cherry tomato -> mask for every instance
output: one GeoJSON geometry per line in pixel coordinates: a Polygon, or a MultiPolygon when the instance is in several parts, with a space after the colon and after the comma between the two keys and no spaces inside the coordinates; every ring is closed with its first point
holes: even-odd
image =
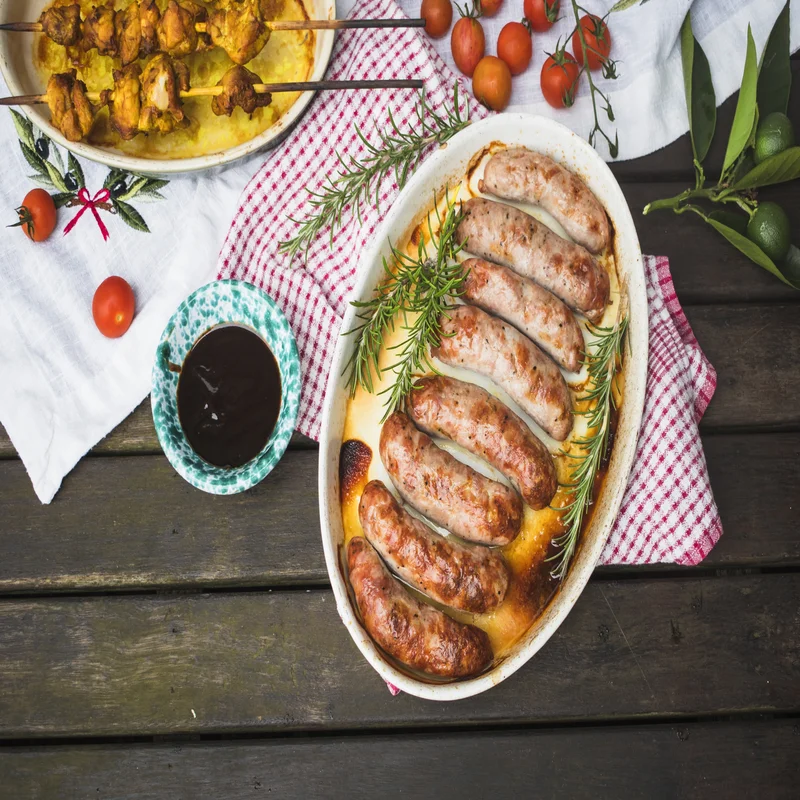
{"type": "Polygon", "coordinates": [[[56,208],[52,198],[44,189],[36,188],[27,193],[22,204],[17,210],[19,220],[18,224],[29,239],[36,242],[45,241],[52,233],[56,224],[56,208]]]}
{"type": "Polygon", "coordinates": [[[422,0],[420,12],[420,17],[426,20],[425,30],[428,35],[433,38],[441,38],[446,34],[450,27],[453,15],[453,9],[450,0],[422,0]]]}
{"type": "Polygon", "coordinates": [[[574,100],[580,69],[576,61],[572,55],[564,51],[548,57],[543,66],[541,74],[541,85],[543,96],[548,103],[555,108],[561,108],[571,106],[574,100]]]}
{"type": "Polygon", "coordinates": [[[483,29],[478,19],[468,13],[456,22],[451,33],[451,49],[454,61],[459,70],[464,74],[471,77],[477,64],[485,54],[485,37],[483,29]]]}
{"type": "Polygon", "coordinates": [[[512,75],[519,75],[527,69],[532,56],[532,37],[524,24],[517,22],[509,22],[502,29],[499,35],[497,45],[497,54],[508,66],[512,75]]]}
{"type": "Polygon", "coordinates": [[[524,15],[534,32],[544,32],[550,29],[553,25],[558,17],[560,5],[560,0],[524,0],[524,15]]]}
{"type": "Polygon", "coordinates": [[[496,15],[503,3],[503,0],[480,0],[480,10],[482,16],[491,17],[496,15]]]}
{"type": "MultiPolygon", "coordinates": [[[[581,18],[580,25],[583,30],[587,51],[587,56],[590,70],[598,70],[607,62],[611,46],[611,37],[607,26],[603,20],[593,15],[586,14],[581,18]]],[[[583,66],[583,53],[579,34],[576,29],[572,39],[573,52],[578,63],[583,66]]]]}
{"type": "Polygon", "coordinates": [[[123,335],[131,325],[135,312],[135,297],[131,287],[122,277],[112,276],[104,280],[98,287],[94,295],[92,305],[92,312],[95,323],[99,331],[108,338],[117,338],[123,335]]]}
{"type": "Polygon", "coordinates": [[[511,73],[506,62],[499,58],[492,56],[485,56],[480,60],[475,68],[473,76],[473,93],[477,100],[490,109],[496,111],[502,111],[507,107],[511,93],[511,73]]]}

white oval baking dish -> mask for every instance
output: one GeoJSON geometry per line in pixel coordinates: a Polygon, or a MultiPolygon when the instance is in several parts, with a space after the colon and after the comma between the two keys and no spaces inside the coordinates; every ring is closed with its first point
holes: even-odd
{"type": "MultiPolygon", "coordinates": [[[[199,157],[172,159],[151,159],[127,155],[115,149],[100,147],[82,142],[70,142],[51,124],[49,112],[44,105],[19,107],[20,111],[27,115],[31,122],[57,143],[79,156],[116,168],[131,172],[162,175],[197,171],[225,165],[261,150],[273,147],[280,143],[294,126],[316,93],[307,90],[297,100],[275,124],[247,142],[199,157]]],[[[41,34],[0,32],[0,70],[11,94],[20,95],[42,93],[45,88],[33,64],[33,37],[41,34]]],[[[0,4],[0,23],[16,21],[36,21],[50,0],[3,0],[0,4]]],[[[317,32],[313,71],[308,80],[321,80],[324,76],[330,60],[335,37],[334,30],[321,30],[317,32]]],[[[309,15],[317,19],[336,19],[336,0],[310,0],[309,15]]]]}
{"type": "MultiPolygon", "coordinates": [[[[599,500],[569,574],[540,617],[503,660],[481,676],[452,683],[436,683],[420,680],[392,666],[362,627],[349,595],[343,556],[343,533],[339,489],[339,457],[348,393],[342,374],[355,338],[340,336],[332,363],[324,406],[319,459],[319,495],[322,538],[326,563],[339,614],[362,654],[383,678],[405,692],[431,700],[457,700],[483,692],[512,675],[541,648],[569,613],[592,573],[618,511],[634,456],[644,403],[648,347],[647,301],[641,252],[633,221],[623,194],[612,173],[594,149],[567,128],[546,118],[516,113],[496,115],[468,127],[427,160],[406,186],[376,233],[359,266],[359,277],[352,299],[368,300],[382,274],[382,258],[390,256],[389,241],[400,243],[431,205],[433,194],[464,175],[472,156],[492,142],[524,146],[549,155],[581,176],[606,208],[616,233],[615,250],[620,281],[627,291],[630,323],[625,365],[625,390],[610,467],[599,500]]],[[[352,306],[344,318],[342,332],[355,325],[352,306]]]]}

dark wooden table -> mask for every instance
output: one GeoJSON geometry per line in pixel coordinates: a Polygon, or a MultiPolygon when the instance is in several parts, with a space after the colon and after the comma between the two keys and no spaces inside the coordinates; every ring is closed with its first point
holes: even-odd
{"type": "MultiPolygon", "coordinates": [[[[256,489],[238,497],[214,498],[193,489],[172,470],[158,447],[147,402],[81,461],[50,506],[40,506],[14,450],[0,428],[0,796],[11,798],[127,798],[378,797],[397,793],[415,797],[799,797],[800,730],[800,297],[719,240],[702,222],[664,214],[642,218],[645,202],[679,192],[692,178],[687,137],[658,154],[614,167],[634,214],[644,252],[670,256],[676,287],[699,341],[719,372],[718,391],[702,424],[703,442],[724,527],[723,539],[700,567],[599,568],[567,621],[533,661],[500,686],[476,698],[444,705],[390,694],[340,624],[327,583],[317,519],[317,445],[298,435],[276,471],[256,489]]],[[[788,209],[800,244],[799,192],[794,185],[766,192],[788,209]]],[[[710,162],[719,166],[725,141],[720,136],[710,162]]],[[[733,113],[730,101],[720,115],[724,133],[733,113]]],[[[791,104],[800,131],[800,91],[791,104]]]]}

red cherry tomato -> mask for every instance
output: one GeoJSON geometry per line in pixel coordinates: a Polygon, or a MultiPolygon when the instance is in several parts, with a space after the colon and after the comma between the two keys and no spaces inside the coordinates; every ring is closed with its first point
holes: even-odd
{"type": "Polygon", "coordinates": [[[428,35],[433,38],[441,38],[446,34],[450,27],[453,15],[453,9],[450,0],[422,0],[420,12],[420,17],[426,20],[425,30],[428,35]]]}
{"type": "Polygon", "coordinates": [[[473,94],[479,102],[494,111],[502,111],[507,107],[511,93],[511,73],[506,62],[499,58],[492,56],[486,56],[479,61],[475,68],[473,76],[473,94]]]}
{"type": "MultiPolygon", "coordinates": [[[[611,37],[606,23],[596,16],[587,14],[581,18],[580,23],[586,44],[588,64],[591,70],[598,70],[607,62],[611,46],[611,37]]],[[[572,47],[577,61],[581,66],[583,63],[583,53],[579,34],[576,29],[572,39],[572,47]]]]}
{"type": "Polygon", "coordinates": [[[92,305],[92,312],[95,323],[99,331],[108,338],[119,338],[129,329],[135,313],[135,298],[131,286],[121,277],[113,276],[104,280],[98,287],[94,295],[92,305]]]}
{"type": "Polygon", "coordinates": [[[543,96],[548,103],[555,108],[561,108],[571,106],[574,100],[580,69],[573,56],[566,51],[547,58],[543,66],[541,74],[541,85],[543,96]]]}
{"type": "Polygon", "coordinates": [[[534,32],[544,32],[550,29],[557,20],[560,6],[560,0],[524,0],[524,15],[534,32]]]}
{"type": "Polygon", "coordinates": [[[27,237],[33,241],[40,242],[48,238],[55,228],[57,212],[53,199],[44,189],[36,188],[27,193],[22,204],[17,210],[20,226],[27,237]]]}
{"type": "Polygon", "coordinates": [[[480,0],[480,10],[482,16],[491,17],[495,16],[498,12],[503,3],[503,0],[480,0]]]}
{"type": "Polygon", "coordinates": [[[520,22],[509,22],[502,29],[499,35],[497,45],[497,54],[508,66],[512,75],[518,75],[526,70],[532,57],[532,38],[527,28],[520,22]]]}
{"type": "Polygon", "coordinates": [[[468,13],[456,22],[451,33],[451,49],[454,61],[459,70],[464,74],[471,77],[477,64],[485,54],[485,37],[483,29],[478,19],[468,13]]]}

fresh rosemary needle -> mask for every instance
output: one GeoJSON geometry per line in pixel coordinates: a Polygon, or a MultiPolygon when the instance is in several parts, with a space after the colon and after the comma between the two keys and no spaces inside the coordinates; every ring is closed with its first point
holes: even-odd
{"type": "Polygon", "coordinates": [[[613,327],[590,327],[590,332],[597,337],[586,357],[590,390],[580,399],[588,404],[588,408],[574,413],[587,416],[588,433],[585,437],[573,440],[573,444],[581,449],[581,455],[569,454],[577,463],[570,476],[570,482],[561,486],[569,490],[571,497],[568,503],[560,508],[565,532],[552,540],[559,552],[549,558],[557,563],[551,573],[555,579],[561,580],[565,577],[579,539],[584,519],[592,503],[596,477],[607,452],[609,442],[612,411],[616,406],[613,390],[613,383],[622,362],[624,340],[629,318],[625,317],[613,327]]]}
{"type": "Polygon", "coordinates": [[[342,225],[342,217],[347,208],[353,208],[360,223],[362,206],[373,200],[378,211],[382,181],[392,172],[398,187],[402,189],[422,158],[424,152],[429,146],[442,145],[470,124],[468,104],[464,103],[464,111],[460,107],[457,81],[453,91],[453,106],[442,115],[435,112],[422,91],[416,106],[414,123],[407,130],[401,130],[390,110],[388,128],[377,132],[377,144],[370,143],[358,126],[353,126],[367,153],[362,159],[337,153],[341,169],[335,177],[328,176],[319,191],[308,190],[309,202],[313,210],[302,219],[289,218],[300,227],[295,237],[279,243],[279,251],[288,255],[290,263],[300,251],[307,260],[309,247],[321,232],[330,227],[330,243],[332,247],[335,232],[342,225]]]}
{"type": "Polygon", "coordinates": [[[436,248],[435,256],[429,256],[424,240],[420,242],[416,256],[409,256],[392,247],[392,260],[383,262],[386,278],[371,300],[351,302],[359,310],[358,317],[363,323],[345,333],[357,337],[353,353],[345,368],[352,395],[359,386],[372,394],[374,390],[373,375],[381,376],[379,360],[387,335],[394,330],[398,320],[407,334],[401,342],[389,348],[398,358],[386,369],[395,373],[394,381],[379,393],[388,395],[383,420],[401,405],[412,388],[419,373],[428,370],[436,371],[429,359],[429,350],[441,342],[441,317],[452,305],[452,300],[460,295],[466,274],[456,257],[463,247],[456,242],[455,233],[461,217],[460,206],[448,203],[444,220],[436,209],[438,231],[434,232],[431,217],[427,218],[430,241],[436,248]]]}

